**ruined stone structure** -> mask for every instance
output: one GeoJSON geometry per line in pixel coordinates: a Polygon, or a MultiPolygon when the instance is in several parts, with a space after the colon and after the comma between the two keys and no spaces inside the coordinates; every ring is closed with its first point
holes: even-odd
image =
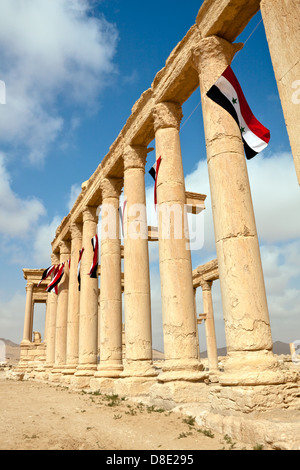
{"type": "MultiPolygon", "coordinates": [[[[151,88],[145,91],[135,105],[123,129],[90,179],[82,185],[82,190],[72,209],[59,226],[52,244],[52,264],[62,263],[71,257],[74,261],[58,287],[58,296],[50,292],[47,301],[44,368],[39,364],[28,369],[32,376],[78,388],[88,388],[140,397],[172,406],[177,403],[210,403],[211,414],[228,410],[244,413],[287,407],[299,409],[299,372],[283,369],[272,352],[272,337],[258,240],[243,145],[239,128],[223,109],[207,98],[206,93],[244,45],[233,43],[253,16],[261,9],[298,177],[300,183],[300,145],[296,127],[291,123],[299,121],[299,108],[291,99],[294,83],[300,76],[299,51],[299,5],[297,0],[205,0],[194,24],[170,55],[164,68],[156,74],[151,88]],[[186,203],[195,215],[204,209],[205,196],[187,193],[183,172],[179,130],[182,117],[182,105],[200,85],[212,206],[214,221],[217,259],[192,272],[189,238],[186,228],[186,203]],[[159,251],[165,360],[160,371],[152,361],[152,342],[148,242],[158,239],[159,251]],[[145,206],[145,167],[149,144],[155,139],[156,158],[164,157],[158,175],[157,191],[158,229],[148,227],[145,206]],[[220,278],[228,356],[221,371],[218,364],[211,292],[212,282],[220,278]],[[91,241],[97,231],[99,207],[103,218],[99,236],[101,246],[100,293],[98,280],[87,276],[93,256],[91,241]],[[209,369],[204,368],[200,358],[196,323],[205,319],[209,369]],[[182,237],[175,237],[174,219],[169,219],[170,237],[164,237],[165,223],[160,217],[175,205],[182,216],[179,224],[182,229],[182,237]],[[127,203],[124,225],[125,231],[131,228],[121,247],[118,207],[122,189],[127,203]],[[202,287],[204,313],[196,319],[194,294],[197,287],[202,287]],[[124,292],[125,330],[125,359],[122,345],[122,281],[124,292]],[[77,271],[78,252],[84,246],[81,264],[81,291],[78,290],[77,271]],[[121,257],[124,256],[124,276],[121,271],[121,257]],[[140,211],[132,210],[138,204],[140,211]]],[[[24,334],[20,367],[30,367],[24,360],[32,339],[32,312],[37,276],[30,278],[30,271],[26,271],[28,284],[24,334]]]]}

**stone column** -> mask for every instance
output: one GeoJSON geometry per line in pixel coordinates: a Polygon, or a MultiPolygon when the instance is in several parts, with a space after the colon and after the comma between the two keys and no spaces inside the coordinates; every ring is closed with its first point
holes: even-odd
{"type": "Polygon", "coordinates": [[[32,342],[32,328],[33,304],[33,292],[34,284],[29,282],[26,286],[26,296],[25,317],[24,324],[23,339],[21,344],[28,344],[32,342]]]}
{"type": "Polygon", "coordinates": [[[207,97],[206,93],[231,62],[236,52],[242,48],[241,44],[233,45],[220,38],[213,36],[201,41],[199,49],[195,53],[194,59],[199,71],[203,114],[206,139],[207,156],[214,224],[217,256],[218,260],[228,354],[225,371],[229,376],[225,374],[221,380],[231,383],[237,381],[247,383],[272,380],[272,371],[276,369],[277,363],[272,353],[272,340],[264,280],[246,162],[240,129],[226,111],[207,97]],[[267,378],[266,369],[270,369],[270,374],[267,378]],[[259,369],[263,373],[258,377],[259,369]]]}
{"type": "Polygon", "coordinates": [[[155,136],[156,142],[156,158],[162,158],[158,176],[157,194],[158,206],[159,250],[163,324],[165,361],[162,374],[158,377],[158,381],[185,380],[197,380],[203,378],[202,367],[199,361],[198,354],[193,287],[191,257],[188,238],[185,230],[187,222],[184,208],[186,200],[179,131],[182,114],[181,107],[178,103],[165,102],[156,105],[153,110],[155,136]]]}
{"type": "Polygon", "coordinates": [[[80,304],[79,329],[79,362],[76,374],[77,377],[92,377],[97,368],[97,343],[98,305],[98,278],[90,278],[89,273],[93,259],[94,254],[93,250],[92,241],[97,232],[98,219],[97,212],[97,207],[86,206],[83,212],[82,246],[84,250],[81,261],[80,271],[81,277],[80,304]]]}
{"type": "Polygon", "coordinates": [[[211,288],[212,290],[212,281],[203,281],[201,284],[203,300],[203,310],[206,315],[205,323],[206,339],[208,358],[209,371],[218,371],[218,359],[216,338],[214,317],[212,297],[211,288]]]}
{"type": "Polygon", "coordinates": [[[65,263],[64,274],[58,286],[57,306],[56,327],[55,350],[55,373],[63,372],[66,362],[66,353],[67,331],[68,298],[69,278],[68,260],[70,257],[70,243],[67,241],[62,241],[59,246],[60,252],[60,264],[65,263]]]}
{"type": "Polygon", "coordinates": [[[299,25],[300,23],[300,9],[298,0],[262,0],[260,5],[272,61],[282,106],[294,159],[298,181],[300,185],[300,147],[299,134],[300,106],[300,66],[299,55],[300,33],[299,25]]]}
{"type": "Polygon", "coordinates": [[[127,146],[124,153],[124,196],[126,200],[125,224],[124,253],[124,291],[125,323],[126,333],[125,337],[126,347],[126,364],[123,376],[156,376],[157,374],[152,364],[152,338],[151,315],[150,280],[149,265],[148,240],[148,227],[146,209],[145,180],[145,168],[147,153],[147,147],[137,147],[127,146]]]}
{"type": "Polygon", "coordinates": [[[78,223],[73,223],[70,228],[71,232],[71,260],[69,284],[68,310],[67,333],[67,342],[66,367],[65,374],[74,374],[78,365],[79,337],[79,322],[80,300],[80,292],[78,286],[78,267],[79,253],[82,247],[82,224],[78,223]]]}
{"type": "MultiPolygon", "coordinates": [[[[55,361],[55,349],[56,327],[57,305],[57,296],[54,291],[53,291],[48,294],[47,309],[49,317],[48,324],[47,340],[46,353],[46,367],[52,368],[55,361]]],[[[59,265],[59,258],[56,254],[52,254],[51,261],[52,265],[59,265]]]]}
{"type": "Polygon", "coordinates": [[[101,211],[102,215],[101,226],[101,269],[100,292],[100,362],[95,377],[99,378],[104,377],[112,378],[119,377],[123,369],[122,360],[122,308],[121,285],[121,255],[119,231],[119,198],[124,180],[110,178],[106,178],[101,182],[102,198],[102,206],[101,211]]]}

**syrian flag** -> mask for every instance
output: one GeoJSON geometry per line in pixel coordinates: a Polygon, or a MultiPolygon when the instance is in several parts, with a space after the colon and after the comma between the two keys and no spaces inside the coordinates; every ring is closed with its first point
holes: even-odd
{"type": "Polygon", "coordinates": [[[98,242],[98,238],[97,233],[92,239],[91,241],[93,248],[94,253],[93,260],[89,274],[90,278],[97,278],[98,276],[97,269],[98,271],[98,250],[99,246],[98,242]]]}
{"type": "Polygon", "coordinates": [[[50,292],[54,289],[57,295],[57,292],[58,294],[57,288],[64,274],[65,263],[62,264],[57,266],[55,270],[53,278],[51,282],[45,290],[48,292],[50,292]]]}
{"type": "Polygon", "coordinates": [[[154,193],[154,201],[155,207],[157,204],[157,184],[158,174],[162,158],[160,156],[159,158],[150,170],[149,173],[153,178],[155,182],[154,193]]]}
{"type": "Polygon", "coordinates": [[[207,93],[207,96],[227,111],[235,120],[240,128],[245,151],[246,157],[249,160],[266,148],[270,140],[270,131],[261,124],[254,116],[246,100],[240,85],[235,75],[230,66],[229,65],[222,75],[207,93]]]}
{"type": "Polygon", "coordinates": [[[78,285],[78,289],[80,292],[81,283],[80,270],[81,260],[84,249],[83,247],[79,252],[79,256],[77,272],[78,285]]]}
{"type": "Polygon", "coordinates": [[[37,286],[38,287],[39,287],[41,283],[49,277],[55,269],[55,266],[53,265],[44,270],[43,275],[42,273],[42,277],[40,281],[37,286]]]}
{"type": "Polygon", "coordinates": [[[122,232],[123,238],[124,236],[124,221],[125,209],[127,204],[127,200],[125,197],[123,204],[123,209],[120,205],[119,210],[120,221],[122,232]]]}

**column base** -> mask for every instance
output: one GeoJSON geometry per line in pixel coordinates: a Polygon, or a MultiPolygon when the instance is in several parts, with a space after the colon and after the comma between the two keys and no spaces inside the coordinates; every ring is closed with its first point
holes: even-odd
{"type": "Polygon", "coordinates": [[[157,377],[158,373],[158,372],[154,366],[152,360],[139,360],[135,361],[126,361],[124,365],[124,369],[122,373],[121,372],[121,377],[125,378],[128,377],[157,377]]]}
{"type": "Polygon", "coordinates": [[[182,360],[172,359],[167,359],[164,363],[162,368],[162,372],[157,378],[158,382],[182,381],[193,382],[199,382],[203,381],[209,377],[208,371],[204,371],[203,365],[196,359],[187,360],[187,359],[182,360]]]}
{"type": "Polygon", "coordinates": [[[74,375],[77,377],[83,377],[87,376],[89,377],[93,376],[95,372],[97,369],[97,365],[95,364],[81,364],[77,366],[76,371],[74,375]]]}
{"type": "Polygon", "coordinates": [[[219,378],[219,384],[226,386],[233,385],[231,386],[243,385],[247,386],[252,385],[257,385],[282,384],[286,382],[286,374],[282,371],[276,358],[272,352],[267,350],[263,350],[259,351],[243,351],[229,352],[224,364],[224,373],[220,373],[219,378]]]}
{"type": "Polygon", "coordinates": [[[119,363],[112,363],[108,361],[101,364],[101,362],[99,365],[96,372],[94,373],[95,378],[120,378],[123,371],[123,365],[119,363]]]}

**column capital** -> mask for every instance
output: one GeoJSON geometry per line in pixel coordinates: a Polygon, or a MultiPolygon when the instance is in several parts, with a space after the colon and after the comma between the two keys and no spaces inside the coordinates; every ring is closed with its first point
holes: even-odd
{"type": "Polygon", "coordinates": [[[202,289],[202,291],[211,291],[212,287],[213,281],[210,281],[202,280],[200,284],[202,289]]]}
{"type": "Polygon", "coordinates": [[[59,263],[59,253],[52,253],[51,257],[51,261],[52,265],[60,264],[59,263]]]}
{"type": "Polygon", "coordinates": [[[210,37],[202,39],[197,47],[192,50],[192,64],[201,76],[205,76],[204,84],[205,82],[205,94],[209,89],[215,83],[224,70],[224,64],[230,64],[234,58],[235,54],[243,48],[243,43],[237,43],[233,44],[224,39],[217,36],[210,36],[210,37]]]}
{"type": "Polygon", "coordinates": [[[121,178],[104,178],[100,183],[100,185],[102,193],[102,200],[106,199],[107,198],[119,198],[123,187],[123,179],[121,178]]]}
{"type": "Polygon", "coordinates": [[[161,102],[154,106],[152,113],[154,120],[154,129],[155,133],[158,129],[171,128],[175,128],[179,130],[181,121],[183,117],[181,104],[174,102],[161,102]]]}
{"type": "Polygon", "coordinates": [[[97,223],[98,221],[97,211],[97,207],[95,206],[85,206],[83,209],[82,213],[83,219],[83,223],[87,221],[92,221],[97,223]]]}
{"type": "Polygon", "coordinates": [[[69,255],[71,251],[70,244],[70,242],[65,240],[62,240],[59,244],[60,254],[63,255],[69,255]]]}
{"type": "Polygon", "coordinates": [[[32,282],[28,282],[25,288],[27,293],[27,291],[33,291],[34,285],[32,282]]]}
{"type": "Polygon", "coordinates": [[[70,229],[72,240],[82,238],[82,223],[77,222],[73,222],[70,226],[70,229]]]}
{"type": "Polygon", "coordinates": [[[125,171],[132,168],[139,168],[145,170],[145,167],[147,155],[153,149],[148,149],[147,147],[143,146],[133,146],[129,145],[125,147],[124,152],[123,158],[124,160],[124,171],[125,171]]]}

